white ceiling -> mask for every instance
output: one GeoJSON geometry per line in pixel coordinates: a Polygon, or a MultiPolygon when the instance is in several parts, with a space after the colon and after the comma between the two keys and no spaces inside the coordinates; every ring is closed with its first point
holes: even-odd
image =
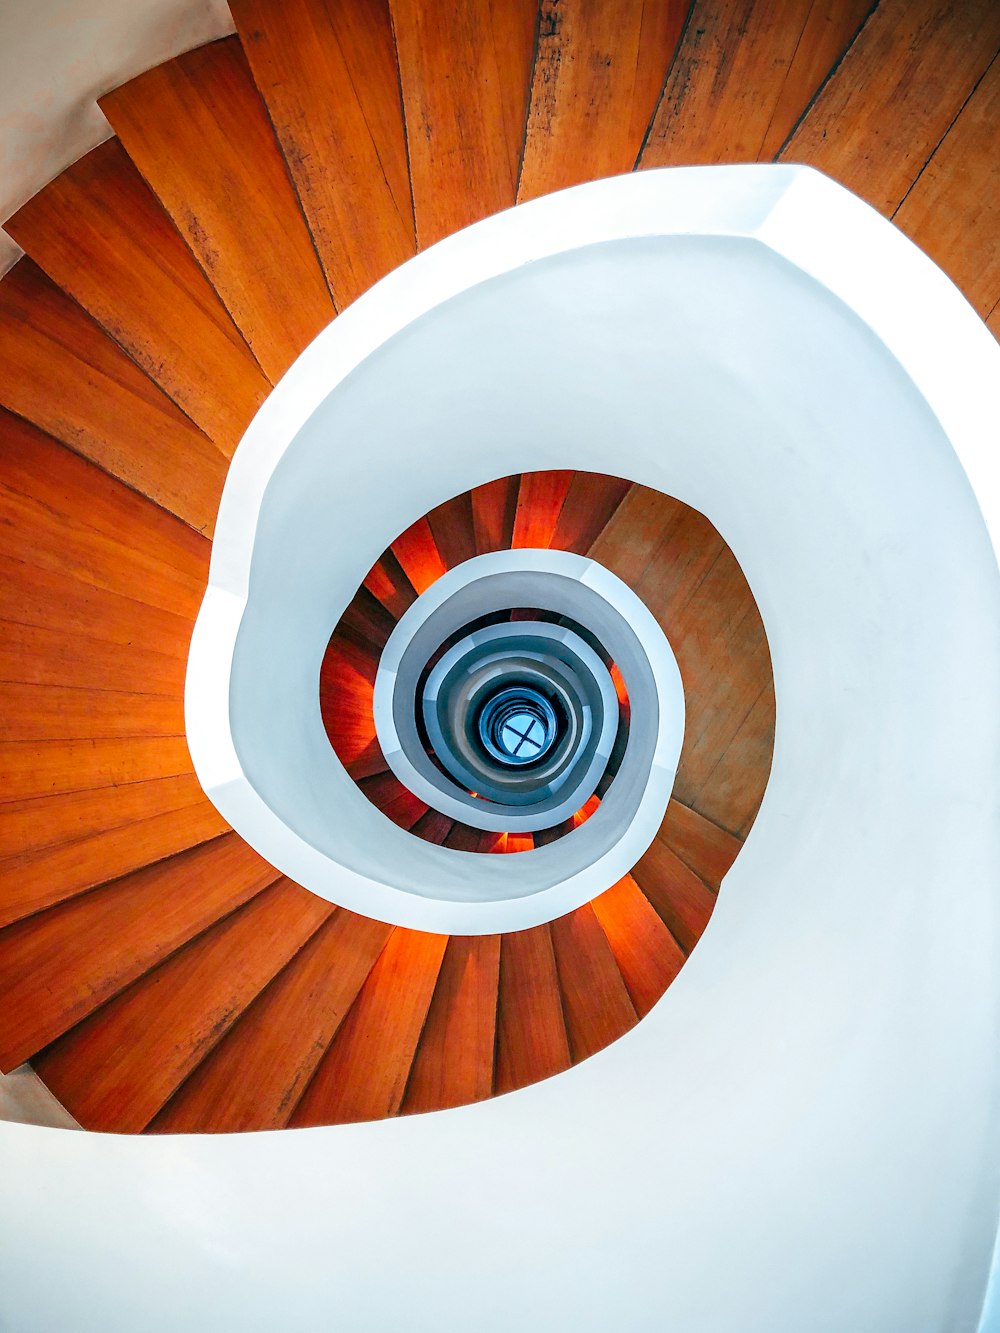
{"type": "MultiPolygon", "coordinates": [[[[233,31],[233,23],[225,0],[0,0],[0,219],[6,220],[32,195],[67,166],[110,135],[110,128],[95,99],[141,72],[177,54],[233,31]]],[[[0,232],[0,273],[6,271],[21,252],[5,234],[0,232]]]]}

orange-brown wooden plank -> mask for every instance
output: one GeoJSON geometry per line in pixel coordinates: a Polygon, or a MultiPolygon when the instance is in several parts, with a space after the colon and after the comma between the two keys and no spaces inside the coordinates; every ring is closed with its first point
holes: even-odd
{"type": "Polygon", "coordinates": [[[442,845],[453,827],[454,821],[434,809],[429,809],[410,830],[414,835],[427,842],[438,845],[442,845]]]}
{"type": "Polygon", "coordinates": [[[391,550],[386,550],[372,568],[364,581],[365,587],[395,620],[399,619],[416,599],[416,593],[405,572],[391,550]]]}
{"type": "Polygon", "coordinates": [[[685,0],[541,0],[538,40],[518,197],[522,201],[581,182],[632,170],[661,92],[690,3],[685,0]]]}
{"type": "Polygon", "coordinates": [[[533,834],[524,832],[520,833],[509,832],[505,835],[502,847],[495,849],[506,854],[515,854],[529,851],[536,847],[533,834]]]}
{"type": "Polygon", "coordinates": [[[550,546],[574,473],[567,470],[547,470],[522,473],[519,489],[511,546],[515,548],[544,548],[550,546]]]}
{"type": "Polygon", "coordinates": [[[384,772],[388,767],[376,736],[373,712],[373,686],[371,680],[356,669],[341,650],[335,635],[328,647],[321,668],[319,686],[320,709],[326,733],[340,761],[356,780],[384,772]]]}
{"type": "Polygon", "coordinates": [[[493,1089],[494,1056],[499,977],[500,936],[450,937],[427,1018],[412,1067],[401,1110],[405,1114],[441,1109],[471,1103],[491,1096],[493,1089]]]}
{"type": "Polygon", "coordinates": [[[446,837],[443,845],[454,850],[470,852],[479,852],[482,840],[482,831],[462,823],[456,822],[446,837]]]}
{"type": "Polygon", "coordinates": [[[697,812],[671,798],[658,834],[671,850],[711,888],[717,891],[722,880],[734,862],[742,846],[740,839],[697,812]]]}
{"type": "Polygon", "coordinates": [[[587,554],[605,565],[632,587],[636,586],[666,534],[685,508],[681,502],[654,489],[633,485],[593,542],[587,554]]]}
{"type": "Polygon", "coordinates": [[[337,626],[338,636],[347,636],[357,645],[375,657],[387,641],[396,623],[394,616],[366,586],[362,585],[348,604],[337,626]]]}
{"type": "Polygon", "coordinates": [[[477,486],[471,491],[471,498],[476,554],[484,554],[510,548],[513,532],[520,479],[516,474],[477,486]]]}
{"type": "Polygon", "coordinates": [[[768,681],[721,754],[716,765],[706,774],[692,794],[700,809],[741,839],[745,838],[755,819],[765,792],[773,753],[775,726],[775,697],[773,681],[768,681]]]}
{"type": "Polygon", "coordinates": [[[1000,45],[1000,6],[992,0],[882,0],[782,151],[782,160],[812,164],[857,193],[884,214],[891,216],[919,175],[994,58],[1000,45]]]}
{"type": "Polygon", "coordinates": [[[58,793],[97,788],[116,789],[121,785],[192,772],[185,736],[171,737],[0,742],[0,770],[3,774],[3,788],[0,794],[0,812],[4,801],[16,801],[58,793]]]}
{"type": "Polygon", "coordinates": [[[550,542],[551,548],[571,551],[584,556],[597,539],[631,489],[631,483],[623,479],[586,472],[578,472],[573,475],[550,542]]]}
{"type": "Polygon", "coordinates": [[[895,214],[894,221],[949,274],[984,318],[990,313],[1000,296],[1000,182],[1000,57],[996,58],[895,214]]]}
{"type": "Polygon", "coordinates": [[[705,929],[715,905],[715,895],[696,874],[657,837],[633,869],[632,877],[685,952],[690,953],[705,929]]]}
{"type": "Polygon", "coordinates": [[[0,680],[39,686],[50,685],[131,693],[145,690],[182,698],[185,670],[183,659],[176,655],[147,650],[140,639],[134,646],[72,634],[68,629],[27,626],[18,622],[0,621],[0,680]]]}
{"type": "Polygon", "coordinates": [[[643,167],[726,162],[754,162],[774,155],[871,9],[872,0],[695,0],[640,159],[643,167]]]}
{"type": "Polygon", "coordinates": [[[267,105],[338,309],[342,309],[371,285],[414,253],[414,237],[405,137],[390,16],[386,0],[357,0],[349,4],[318,0],[234,0],[230,7],[257,85],[267,105]]]}
{"type": "Polygon", "coordinates": [[[133,693],[103,689],[91,690],[50,685],[38,685],[4,682],[0,689],[0,741],[30,741],[75,738],[150,737],[182,734],[184,730],[183,698],[179,695],[174,697],[133,693]]]}
{"type": "Polygon", "coordinates": [[[686,959],[682,949],[631,876],[626,876],[593,901],[591,905],[608,941],[638,1016],[643,1017],[659,999],[677,974],[686,959]]]}
{"type": "Polygon", "coordinates": [[[46,1048],[33,1062],[41,1079],[85,1128],[114,1132],[140,1132],[189,1073],[195,1068],[254,998],[289,961],[333,910],[332,905],[286,880],[278,880],[46,1048]]]}
{"type": "Polygon", "coordinates": [[[421,594],[446,572],[446,567],[437,546],[427,518],[421,516],[391,544],[391,549],[417,593],[421,594]]]}
{"type": "Polygon", "coordinates": [[[477,555],[475,538],[474,523],[470,492],[465,492],[437,506],[427,514],[427,519],[434,541],[445,567],[450,569],[477,555]]]}
{"type": "Polygon", "coordinates": [[[289,1121],[294,1126],[353,1122],[388,1117],[399,1111],[416,1049],[440,971],[448,937],[396,927],[289,1121]]]}
{"type": "Polygon", "coordinates": [[[88,315],[25,256],[0,282],[0,402],[198,529],[211,534],[227,468],[225,456],[88,315]]]}
{"type": "Polygon", "coordinates": [[[428,806],[404,786],[394,773],[387,772],[363,778],[357,785],[370,802],[399,827],[408,830],[427,812],[428,806]]]}
{"type": "Polygon", "coordinates": [[[17,242],[61,288],[70,293],[135,360],[138,365],[229,455],[270,388],[267,379],[182,239],[116,138],[110,139],[87,154],[42,189],[4,225],[17,242]]]}
{"type": "Polygon", "coordinates": [[[551,931],[548,924],[503,935],[501,949],[495,1084],[498,1095],[529,1084],[568,1068],[571,1060],[551,931]]]}
{"type": "Polygon", "coordinates": [[[96,830],[91,834],[53,846],[37,848],[5,859],[0,870],[0,926],[7,925],[106,882],[227,833],[229,826],[207,798],[198,802],[142,818],[128,824],[96,830]]]}
{"type": "Polygon", "coordinates": [[[148,1127],[150,1132],[235,1132],[282,1128],[354,1001],[392,930],[391,926],[339,909],[326,921],[182,1085],[148,1127]]]}
{"type": "Polygon", "coordinates": [[[421,0],[391,0],[406,123],[417,237],[421,249],[475,221],[514,204],[526,113],[536,26],[537,0],[506,0],[501,4],[486,4],[479,0],[459,0],[447,7],[428,5],[421,0]]]}
{"type": "Polygon", "coordinates": [[[334,315],[333,304],[283,158],[236,36],[206,44],[153,68],[100,99],[100,105],[128,153],[186,241],[270,380],[274,383],[334,315]]]}
{"type": "Polygon", "coordinates": [[[180,520],[113,479],[102,470],[24,421],[0,408],[0,555],[82,581],[190,620],[195,618],[205,591],[210,543],[180,520]]]}
{"type": "Polygon", "coordinates": [[[206,800],[194,772],[130,783],[112,788],[84,789],[20,800],[0,801],[0,859],[73,841],[171,811],[199,804],[206,800]]]}
{"type": "Polygon", "coordinates": [[[575,1064],[610,1044],[635,1025],[638,1017],[606,935],[592,907],[586,904],[550,924],[561,991],[570,1053],[575,1064]]]}
{"type": "Polygon", "coordinates": [[[0,1009],[3,1013],[0,1065],[5,1071],[16,1067],[219,919],[235,909],[277,878],[277,873],[236,835],[231,833],[126,876],[0,932],[0,1009]]]}
{"type": "Polygon", "coordinates": [[[988,316],[986,320],[987,325],[996,337],[1000,340],[1000,299],[988,316]]]}

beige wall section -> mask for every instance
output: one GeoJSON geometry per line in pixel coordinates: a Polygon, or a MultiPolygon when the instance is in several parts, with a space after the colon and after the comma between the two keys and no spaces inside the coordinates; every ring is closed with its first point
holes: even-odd
{"type": "MultiPolygon", "coordinates": [[[[0,0],[0,220],[4,220],[60,171],[110,135],[110,127],[96,104],[96,98],[141,72],[173,56],[235,30],[225,0],[0,0]]],[[[0,233],[0,275],[10,267],[21,252],[5,233],[0,233]]]]}
{"type": "Polygon", "coordinates": [[[28,1064],[24,1064],[7,1075],[0,1074],[0,1121],[79,1130],[80,1125],[63,1107],[41,1081],[28,1064]]]}

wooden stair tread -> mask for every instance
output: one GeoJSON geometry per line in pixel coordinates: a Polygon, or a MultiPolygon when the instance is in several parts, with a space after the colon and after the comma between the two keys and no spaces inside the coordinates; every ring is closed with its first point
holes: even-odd
{"type": "Polygon", "coordinates": [[[604,565],[633,588],[637,586],[665,535],[683,512],[684,508],[680,501],[651,488],[632,485],[586,553],[604,565]]]}
{"type": "Polygon", "coordinates": [[[147,1128],[155,1133],[235,1132],[281,1128],[288,1122],[297,1102],[344,1019],[392,932],[391,926],[336,908],[315,934],[255,1000],[203,1062],[192,1073],[147,1128]]]}
{"type": "Polygon", "coordinates": [[[442,963],[448,937],[396,927],[289,1121],[294,1126],[341,1123],[387,1117],[399,1112],[409,1074],[442,963]]]}
{"type": "Polygon", "coordinates": [[[501,946],[495,1081],[495,1093],[500,1094],[531,1084],[568,1068],[571,1061],[557,968],[550,925],[545,925],[503,935],[501,946]]]}
{"type": "Polygon", "coordinates": [[[714,767],[706,775],[701,786],[694,794],[694,800],[735,835],[745,839],[757,815],[769,777],[775,729],[775,699],[774,684],[771,680],[765,686],[732,736],[714,767]]]}
{"type": "Polygon", "coordinates": [[[331,4],[323,0],[232,0],[230,7],[257,86],[264,99],[305,214],[337,308],[343,309],[380,278],[412,256],[415,247],[404,129],[391,22],[386,0],[361,0],[354,4],[331,4]]]}
{"type": "Polygon", "coordinates": [[[10,235],[60,287],[71,294],[228,456],[270,388],[256,361],[176,230],[116,139],[109,139],[68,168],[24,205],[4,226],[10,235]]]}
{"type": "Polygon", "coordinates": [[[391,550],[386,550],[372,568],[364,581],[364,586],[385,609],[394,620],[398,620],[416,599],[416,593],[400,563],[391,550]]]}
{"type": "Polygon", "coordinates": [[[19,1065],[212,924],[274,881],[278,874],[234,834],[228,833],[189,851],[184,851],[0,931],[0,1009],[4,1014],[0,1067],[6,1071],[19,1065]]]}
{"type": "Polygon", "coordinates": [[[365,796],[389,819],[399,827],[409,831],[427,811],[429,806],[405,787],[401,781],[390,771],[360,780],[358,786],[365,796]]]}
{"type": "Polygon", "coordinates": [[[487,554],[494,551],[510,549],[516,512],[519,476],[513,475],[474,487],[470,493],[476,554],[487,554]]]}
{"type": "Polygon", "coordinates": [[[126,651],[117,643],[68,633],[64,630],[0,621],[0,680],[39,687],[63,685],[79,689],[134,693],[145,690],[182,699],[186,663],[178,656],[145,649],[140,643],[126,651]]]}
{"type": "Polygon", "coordinates": [[[327,736],[340,761],[356,781],[387,771],[388,766],[376,736],[373,711],[373,684],[342,653],[338,644],[332,639],[321,666],[319,685],[320,708],[327,736]]]}
{"type": "Polygon", "coordinates": [[[225,456],[78,304],[62,293],[32,261],[24,256],[0,281],[0,402],[197,529],[211,535],[226,473],[225,456]]]}
{"type": "Polygon", "coordinates": [[[632,877],[626,876],[596,898],[590,905],[604,932],[638,1016],[643,1017],[660,998],[686,961],[684,952],[632,877]]]}
{"type": "Polygon", "coordinates": [[[552,548],[586,555],[631,489],[631,483],[622,479],[585,472],[575,472],[572,477],[549,544],[552,548]]]}
{"type": "Polygon", "coordinates": [[[130,156],[184,238],[270,381],[274,383],[336,313],[280,150],[237,36],[203,45],[145,72],[98,100],[101,107],[130,156]]]}
{"type": "Polygon", "coordinates": [[[429,809],[412,827],[411,832],[425,841],[438,845],[442,845],[453,827],[453,820],[433,809],[429,809]]]}
{"type": "Polygon", "coordinates": [[[592,907],[586,904],[551,923],[551,933],[559,980],[570,1054],[574,1064],[587,1058],[619,1038],[639,1020],[607,937],[592,907]]]}
{"type": "Polygon", "coordinates": [[[286,880],[278,880],[139,980],[46,1048],[34,1061],[36,1071],[53,1093],[85,1128],[115,1132],[139,1132],[264,987],[300,949],[333,910],[331,905],[286,880]]]}
{"type": "Polygon", "coordinates": [[[438,505],[428,513],[427,520],[433,540],[445,569],[451,569],[476,555],[475,532],[470,492],[465,492],[438,505]]]}
{"type": "MultiPolygon", "coordinates": [[[[4,800],[14,801],[97,788],[109,790],[109,800],[120,786],[192,772],[185,736],[170,737],[0,742],[0,769],[4,774],[4,800]]],[[[4,805],[0,800],[0,817],[4,805]]]]}
{"type": "Polygon", "coordinates": [[[492,1095],[501,942],[499,935],[470,937],[454,936],[449,939],[435,989],[408,1080],[400,1111],[404,1114],[435,1110],[476,1102],[492,1095]]]}
{"type": "Polygon", "coordinates": [[[537,0],[507,0],[503,5],[485,5],[475,0],[460,0],[446,9],[426,5],[422,0],[390,0],[405,114],[417,237],[422,249],[471,223],[514,205],[534,49],[537,0]]]}
{"type": "Polygon", "coordinates": [[[586,181],[630,171],[636,161],[673,57],[688,8],[687,0],[613,0],[605,0],[566,7],[557,0],[543,0],[540,6],[539,31],[518,194],[519,202],[586,181]]]}
{"type": "Polygon", "coordinates": [[[574,474],[568,470],[548,470],[536,472],[526,472],[521,475],[514,526],[511,541],[512,548],[547,548],[551,544],[574,474]]]}
{"type": "Polygon", "coordinates": [[[632,870],[631,876],[687,955],[692,950],[704,931],[715,905],[715,896],[699,877],[657,837],[632,870]]]}
{"type": "Polygon", "coordinates": [[[392,542],[390,548],[416,592],[419,596],[446,572],[446,566],[437,547],[428,519],[422,516],[412,524],[392,542]]]}
{"type": "Polygon", "coordinates": [[[51,740],[72,738],[85,739],[179,735],[185,731],[182,696],[152,695],[102,689],[93,690],[56,685],[39,685],[5,682],[0,690],[3,706],[0,716],[0,742],[51,740]]]}
{"type": "Polygon", "coordinates": [[[734,862],[742,847],[740,839],[675,799],[671,799],[657,836],[714,891],[718,891],[722,880],[734,862]]]}
{"type": "Polygon", "coordinates": [[[886,216],[892,216],[948,130],[1000,47],[1000,7],[991,0],[965,0],[961,5],[945,0],[881,0],[783,149],[782,160],[813,165],[861,196],[886,216]]]}

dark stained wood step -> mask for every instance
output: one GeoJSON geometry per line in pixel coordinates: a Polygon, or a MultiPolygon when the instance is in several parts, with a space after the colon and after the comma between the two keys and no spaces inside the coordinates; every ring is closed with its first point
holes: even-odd
{"type": "Polygon", "coordinates": [[[520,479],[519,475],[511,475],[476,487],[470,492],[476,553],[483,554],[510,548],[513,532],[520,479]]]}
{"type": "Polygon", "coordinates": [[[386,550],[372,568],[364,581],[364,586],[385,609],[395,622],[399,619],[416,599],[416,593],[400,563],[391,550],[386,550]]]}
{"type": "Polygon", "coordinates": [[[389,819],[399,827],[409,831],[427,811],[429,807],[405,787],[401,781],[391,771],[361,779],[358,783],[359,788],[369,801],[389,819]]]}
{"type": "Polygon", "coordinates": [[[631,483],[622,479],[585,472],[576,472],[572,478],[549,544],[553,548],[586,555],[631,489],[631,483]]]}
{"type": "Polygon", "coordinates": [[[388,766],[376,736],[373,712],[373,683],[355,667],[341,650],[335,636],[329,645],[321,667],[319,686],[320,707],[326,733],[335,752],[352,777],[357,780],[385,772],[388,766]]]}

